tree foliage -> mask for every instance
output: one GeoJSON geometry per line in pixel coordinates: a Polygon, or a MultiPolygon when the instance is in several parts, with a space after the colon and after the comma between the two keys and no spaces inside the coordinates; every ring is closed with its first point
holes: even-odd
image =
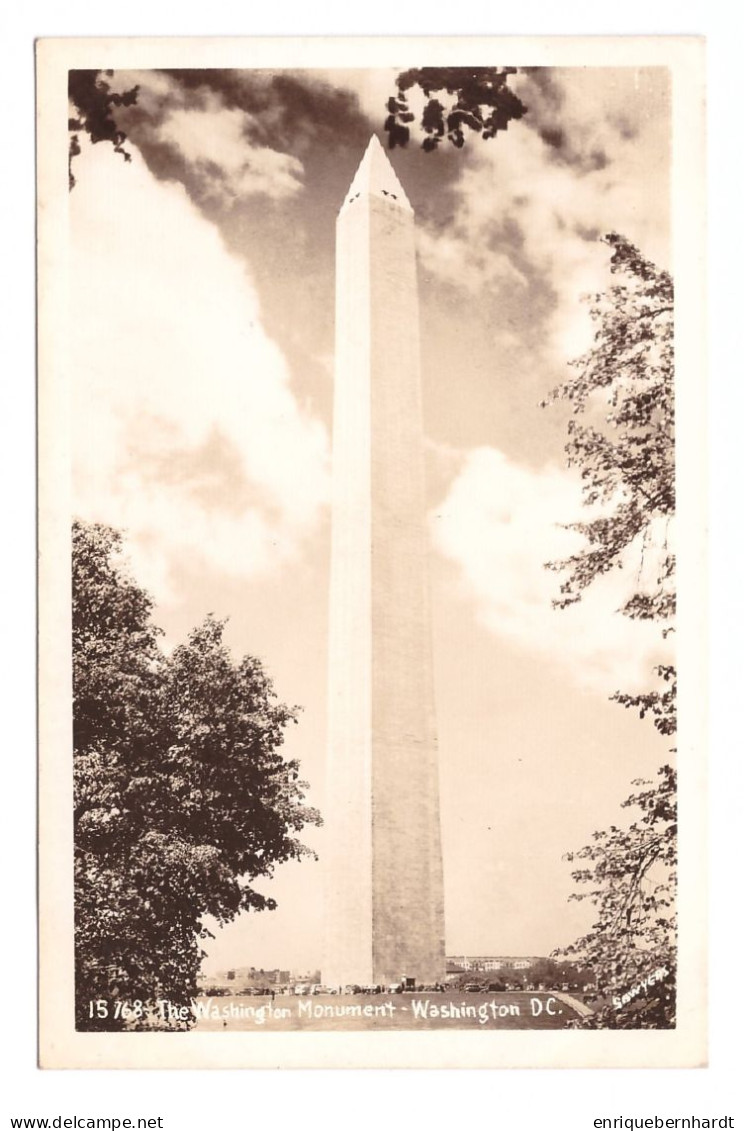
{"type": "Polygon", "coordinates": [[[580,964],[566,960],[560,961],[553,957],[539,957],[526,972],[526,976],[531,984],[543,985],[547,989],[559,989],[566,984],[571,989],[582,989],[592,979],[593,974],[584,964],[580,964]]]}
{"type": "MultiPolygon", "coordinates": [[[[548,568],[563,574],[557,608],[575,603],[595,580],[614,569],[627,568],[630,551],[638,550],[638,586],[620,611],[630,618],[658,623],[663,638],[672,631],[675,611],[675,556],[669,545],[669,528],[675,511],[673,285],[670,275],[654,266],[625,238],[613,232],[604,239],[612,249],[610,268],[615,281],[606,293],[594,295],[590,314],[596,327],[592,349],[571,364],[575,375],[552,392],[547,402],[559,399],[570,401],[574,412],[568,426],[567,465],[580,468],[584,503],[598,510],[593,518],[570,526],[585,537],[585,546],[570,558],[550,563],[548,568]]],[[[660,688],[640,695],[616,693],[616,700],[651,716],[662,735],[676,732],[676,673],[672,664],[657,667],[660,688]]]]}
{"type": "Polygon", "coordinates": [[[591,844],[567,856],[568,861],[581,865],[572,873],[574,881],[587,888],[568,897],[573,900],[590,900],[596,907],[597,917],[589,933],[558,953],[581,961],[593,970],[602,996],[600,1005],[580,1027],[601,1028],[669,1028],[674,1026],[676,977],[676,912],[675,907],[677,856],[676,773],[668,764],[660,768],[657,783],[637,779],[633,784],[640,789],[622,804],[639,810],[641,815],[626,828],[614,827],[595,833],[591,844]]]}
{"type": "Polygon", "coordinates": [[[384,124],[390,149],[408,144],[416,117],[409,104],[408,93],[414,87],[419,88],[426,100],[418,125],[425,135],[421,144],[425,151],[433,151],[445,137],[459,149],[465,144],[465,129],[478,133],[485,141],[507,129],[509,122],[523,117],[527,109],[508,84],[509,77],[517,72],[515,67],[494,68],[427,67],[410,69],[397,76],[397,92],[387,100],[388,115],[384,124]]]}
{"type": "Polygon", "coordinates": [[[207,914],[224,925],[242,911],[275,907],[275,902],[255,889],[254,881],[271,876],[276,864],[309,853],[296,836],[306,824],[319,824],[319,814],[303,804],[305,786],[296,761],[284,759],[279,752],[287,726],[295,720],[295,711],[278,702],[260,661],[247,656],[236,664],[223,642],[223,623],[209,617],[168,657],[151,620],[152,602],[128,575],[121,560],[122,536],[108,527],[77,522],[73,531],[73,647],[76,1024],[82,1029],[156,1025],[158,999],[185,1007],[195,995],[207,914]],[[107,1016],[97,1016],[90,1002],[107,1002],[107,1016]]]}
{"type": "Polygon", "coordinates": [[[113,145],[114,151],[122,155],[125,161],[131,161],[131,154],[123,148],[127,134],[117,126],[111,108],[136,104],[139,90],[137,86],[120,93],[113,91],[107,79],[113,76],[113,70],[70,70],[68,78],[68,96],[76,115],[67,121],[70,133],[68,167],[70,190],[76,183],[72,171],[72,161],[80,152],[79,135],[81,131],[87,132],[92,143],[107,141],[113,145]]]}
{"type": "MultiPolygon", "coordinates": [[[[566,448],[569,466],[580,468],[584,503],[595,510],[591,519],[570,526],[584,536],[584,546],[575,555],[547,566],[563,575],[556,607],[564,608],[580,600],[588,587],[612,570],[629,568],[634,550],[638,561],[634,589],[619,611],[628,618],[657,623],[662,639],[672,632],[675,612],[675,558],[668,539],[675,508],[673,292],[672,278],[650,262],[625,238],[613,232],[604,239],[612,249],[610,267],[614,282],[605,293],[594,295],[590,314],[596,327],[592,349],[572,363],[574,375],[551,393],[547,401],[566,400],[573,405],[566,448]]],[[[642,790],[628,798],[623,806],[640,808],[641,817],[626,829],[615,827],[595,833],[591,844],[566,858],[583,865],[572,874],[575,881],[590,888],[569,898],[594,902],[599,913],[590,933],[559,953],[580,958],[592,967],[606,1002],[581,1027],[671,1027],[674,1023],[676,963],[676,772],[665,764],[656,783],[635,781],[642,790]]],[[[676,733],[676,667],[669,663],[655,667],[658,685],[640,694],[617,691],[613,699],[651,719],[661,735],[676,733]]]]}

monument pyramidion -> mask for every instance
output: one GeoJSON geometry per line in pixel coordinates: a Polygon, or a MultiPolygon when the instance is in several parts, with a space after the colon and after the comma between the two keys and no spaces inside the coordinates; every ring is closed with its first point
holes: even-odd
{"type": "Polygon", "coordinates": [[[445,978],[442,862],[423,466],[418,303],[413,210],[379,141],[373,136],[338,215],[336,259],[336,348],[333,445],[333,481],[329,648],[329,734],[326,815],[326,943],[322,979],[329,986],[387,984],[411,977],[421,984],[445,978]]]}

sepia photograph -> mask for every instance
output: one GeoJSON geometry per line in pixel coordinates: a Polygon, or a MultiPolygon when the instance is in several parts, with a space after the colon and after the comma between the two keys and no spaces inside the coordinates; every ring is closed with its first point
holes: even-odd
{"type": "Polygon", "coordinates": [[[704,718],[703,344],[702,52],[697,39],[42,41],[38,44],[41,1066],[52,1067],[185,1066],[697,1066],[705,1063],[704,718]]]}

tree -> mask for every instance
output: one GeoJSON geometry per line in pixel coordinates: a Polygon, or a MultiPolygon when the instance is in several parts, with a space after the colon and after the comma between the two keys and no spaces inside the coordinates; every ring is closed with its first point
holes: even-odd
{"type": "MultiPolygon", "coordinates": [[[[585,547],[568,559],[547,564],[549,569],[565,574],[555,606],[561,609],[579,600],[588,586],[611,570],[625,568],[635,550],[639,564],[638,587],[620,610],[626,617],[659,623],[662,638],[672,632],[675,610],[675,555],[669,547],[669,527],[675,511],[673,291],[671,276],[653,265],[625,238],[613,232],[604,238],[613,251],[609,267],[616,280],[606,293],[595,295],[590,312],[596,326],[593,348],[571,364],[576,376],[552,391],[545,404],[561,399],[572,403],[574,418],[568,422],[567,463],[581,470],[583,501],[600,512],[588,521],[570,525],[587,539],[585,547]]],[[[656,670],[662,686],[639,696],[619,692],[613,697],[625,706],[637,708],[643,718],[648,712],[662,735],[676,731],[676,672],[673,665],[659,665],[656,670]]]]}
{"type": "Polygon", "coordinates": [[[572,988],[577,987],[582,987],[590,980],[592,976],[586,967],[569,961],[558,962],[554,957],[540,957],[533,963],[528,972],[531,983],[543,986],[547,989],[559,989],[565,984],[572,988]]]}
{"type": "Polygon", "coordinates": [[[595,834],[592,843],[566,858],[583,865],[572,873],[574,881],[591,889],[571,894],[570,900],[589,900],[597,907],[597,918],[589,933],[558,953],[578,958],[592,969],[604,999],[598,1010],[580,1023],[583,1028],[669,1028],[674,1026],[676,977],[676,836],[677,832],[676,773],[667,764],[660,769],[658,783],[637,779],[633,784],[642,790],[630,796],[622,805],[639,809],[641,816],[624,829],[614,826],[595,834]]]}
{"type": "Polygon", "coordinates": [[[193,1021],[188,1006],[195,995],[207,914],[224,925],[242,910],[272,909],[276,902],[253,887],[256,880],[272,876],[275,864],[310,854],[296,837],[305,825],[321,823],[317,813],[303,804],[305,787],[296,761],[284,759],[279,752],[287,726],[296,720],[296,712],[278,702],[260,661],[247,656],[236,664],[223,642],[223,623],[209,616],[170,657],[163,652],[151,619],[152,599],[130,578],[122,561],[122,536],[108,527],[75,522],[73,533],[73,644],[76,1023],[81,1030],[144,1027],[187,1028],[193,1021]]]}
{"type": "Polygon", "coordinates": [[[387,100],[388,115],[384,124],[390,149],[407,145],[416,116],[410,108],[407,92],[417,86],[426,98],[419,125],[425,135],[421,145],[425,151],[434,151],[445,136],[459,149],[465,144],[465,128],[479,134],[485,141],[507,129],[509,122],[523,117],[527,109],[508,84],[509,77],[517,72],[515,67],[464,68],[460,67],[429,67],[410,69],[398,75],[396,93],[387,100]],[[446,104],[437,96],[446,97],[446,104]]]}
{"type": "MultiPolygon", "coordinates": [[[[606,293],[594,296],[591,312],[596,328],[592,349],[572,363],[575,375],[551,393],[547,402],[564,399],[574,406],[566,449],[569,465],[581,469],[583,502],[596,510],[591,519],[571,526],[585,537],[584,547],[566,560],[549,563],[548,567],[564,575],[555,607],[564,608],[580,600],[587,588],[611,570],[627,568],[635,552],[638,563],[635,588],[619,611],[625,616],[658,624],[662,639],[672,633],[675,610],[675,557],[669,545],[669,528],[675,511],[673,285],[669,275],[652,264],[625,238],[613,232],[604,239],[613,251],[610,268],[615,280],[606,293]]],[[[667,1027],[673,1024],[676,962],[676,773],[670,765],[663,765],[656,784],[639,780],[633,783],[646,788],[623,803],[641,809],[642,818],[625,829],[615,827],[595,833],[591,844],[566,858],[586,865],[573,873],[575,881],[592,889],[569,898],[592,900],[599,912],[591,932],[560,953],[579,956],[592,967],[609,1004],[580,1025],[618,1027],[667,1027]]],[[[613,699],[650,717],[660,734],[671,735],[676,731],[676,667],[671,663],[656,666],[657,685],[642,693],[615,692],[613,699]]]]}
{"type": "Polygon", "coordinates": [[[139,89],[138,85],[121,93],[114,92],[106,79],[113,76],[113,70],[70,70],[68,80],[68,95],[77,115],[67,120],[70,133],[68,167],[70,190],[76,183],[72,171],[72,160],[80,153],[79,134],[82,130],[89,134],[91,142],[107,141],[113,145],[114,151],[122,155],[125,161],[131,161],[131,154],[123,148],[127,135],[117,125],[111,113],[113,107],[128,106],[136,103],[139,89]]]}

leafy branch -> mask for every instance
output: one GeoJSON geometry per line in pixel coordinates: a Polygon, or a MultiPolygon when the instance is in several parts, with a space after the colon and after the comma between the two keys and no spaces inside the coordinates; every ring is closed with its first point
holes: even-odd
{"type": "Polygon", "coordinates": [[[137,101],[139,86],[120,93],[113,91],[106,79],[113,77],[113,70],[71,70],[68,77],[68,91],[69,99],[76,113],[67,121],[70,133],[68,167],[70,190],[77,183],[72,172],[72,161],[81,152],[79,137],[81,131],[87,132],[92,143],[106,141],[112,144],[115,152],[121,154],[126,162],[131,161],[131,155],[124,147],[127,136],[118,126],[111,112],[112,108],[133,106],[137,101]]]}
{"type": "Polygon", "coordinates": [[[508,129],[509,122],[523,117],[528,110],[508,84],[508,78],[518,70],[513,67],[493,68],[426,67],[410,69],[398,75],[396,93],[388,99],[386,106],[388,114],[384,124],[390,149],[408,144],[416,117],[409,104],[408,93],[415,87],[419,88],[426,100],[419,125],[425,136],[420,146],[427,152],[433,151],[445,137],[457,148],[464,146],[467,130],[479,134],[485,141],[508,129]]]}
{"type": "MultiPolygon", "coordinates": [[[[570,364],[574,375],[553,390],[542,404],[569,401],[573,414],[568,424],[567,465],[580,469],[583,503],[599,512],[588,520],[566,526],[584,537],[584,547],[566,559],[547,563],[546,568],[562,575],[556,609],[574,605],[597,579],[624,566],[628,554],[637,546],[642,561],[653,548],[657,564],[653,576],[639,568],[638,586],[619,611],[628,618],[659,623],[662,639],[672,631],[676,605],[674,580],[676,561],[666,542],[666,532],[675,513],[673,284],[670,275],[654,266],[624,237],[612,232],[603,240],[613,249],[609,267],[614,281],[605,293],[593,295],[589,312],[595,326],[592,348],[570,364]],[[664,530],[663,544],[659,542],[658,531],[664,530]]],[[[638,708],[642,718],[649,713],[661,734],[674,733],[676,680],[673,667],[659,666],[654,670],[667,686],[639,696],[618,692],[612,697],[624,706],[638,708]]]]}

